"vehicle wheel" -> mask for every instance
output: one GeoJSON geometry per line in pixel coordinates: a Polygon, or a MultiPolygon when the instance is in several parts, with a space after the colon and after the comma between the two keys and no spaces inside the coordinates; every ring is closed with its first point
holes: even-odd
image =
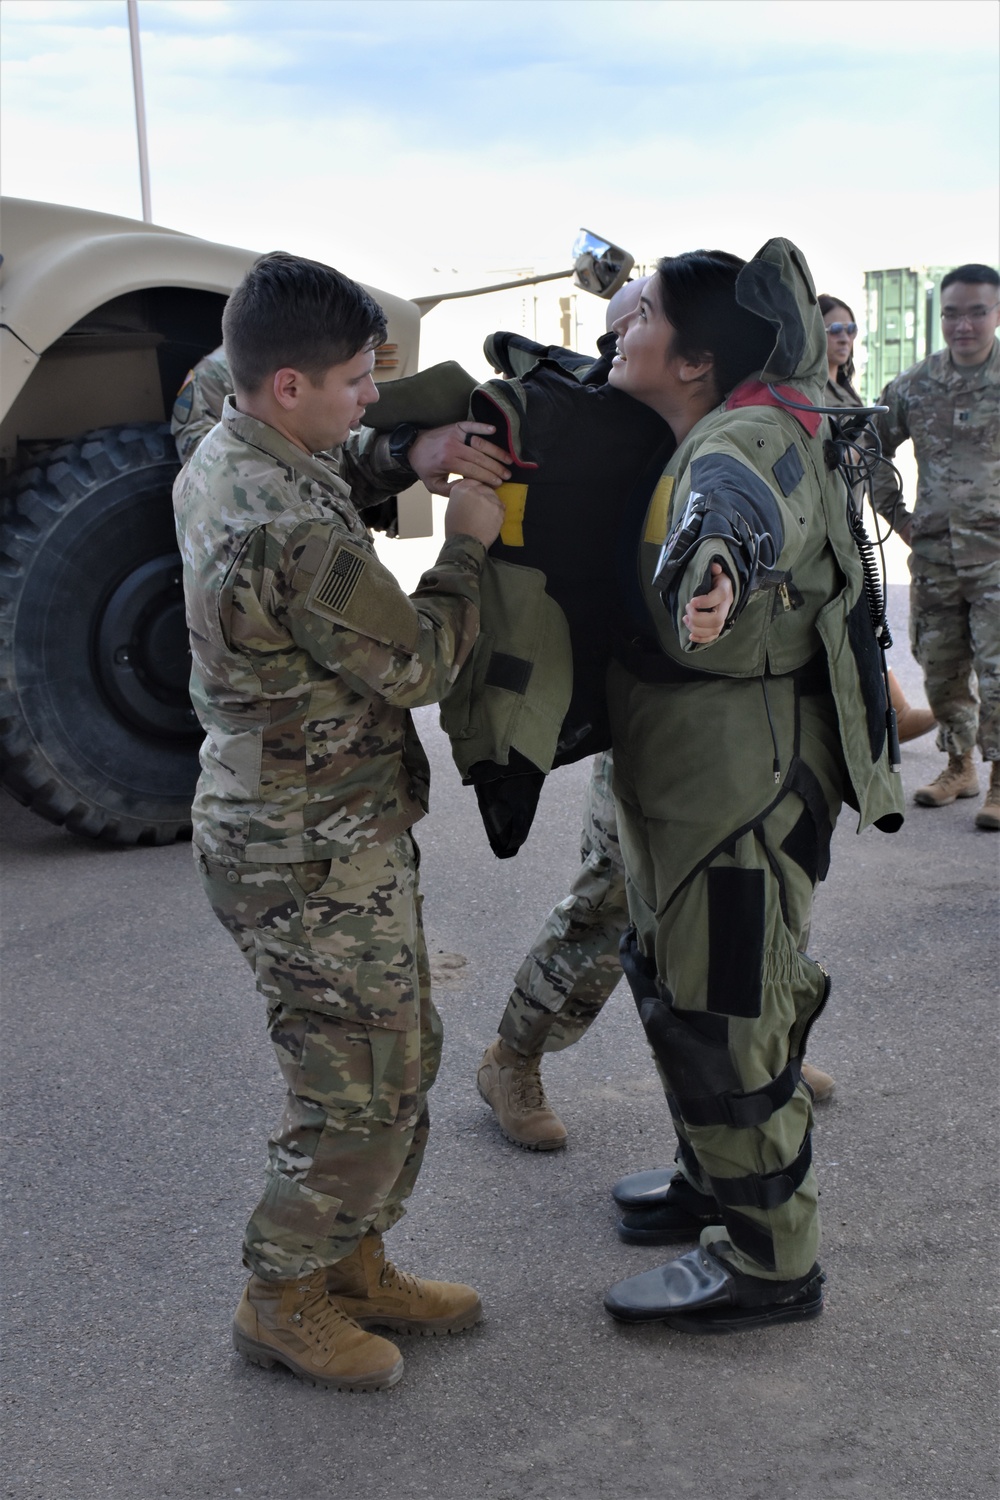
{"type": "Polygon", "coordinates": [[[188,835],[201,735],[188,695],[189,656],[180,567],[171,508],[171,487],[179,467],[173,442],[165,423],[101,429],[49,451],[39,463],[16,477],[6,498],[0,549],[0,781],[26,806],[73,831],[117,843],[161,844],[188,835]]]}

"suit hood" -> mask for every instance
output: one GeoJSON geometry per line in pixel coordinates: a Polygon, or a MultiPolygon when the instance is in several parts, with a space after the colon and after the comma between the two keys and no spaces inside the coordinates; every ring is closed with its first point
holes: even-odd
{"type": "Polygon", "coordinates": [[[811,274],[802,252],[787,238],[774,238],[769,240],[741,270],[736,283],[736,298],[739,305],[771,323],[775,327],[776,341],[761,375],[761,381],[774,383],[794,381],[799,387],[807,387],[810,398],[817,401],[827,379],[827,337],[811,274]]]}

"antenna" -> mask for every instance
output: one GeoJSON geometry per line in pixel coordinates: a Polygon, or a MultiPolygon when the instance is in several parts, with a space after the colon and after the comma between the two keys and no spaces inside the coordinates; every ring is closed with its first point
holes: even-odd
{"type": "Polygon", "coordinates": [[[140,44],[137,0],[126,0],[128,16],[135,104],[143,222],[152,223],[145,109],[140,44]]]}

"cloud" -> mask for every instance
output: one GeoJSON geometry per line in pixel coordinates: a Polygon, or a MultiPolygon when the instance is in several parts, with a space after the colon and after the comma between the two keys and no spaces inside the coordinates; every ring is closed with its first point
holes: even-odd
{"type": "MultiPolygon", "coordinates": [[[[863,44],[843,37],[856,7],[782,0],[616,3],[508,0],[498,8],[452,0],[442,4],[370,0],[365,4],[141,1],[140,7],[155,217],[163,223],[233,243],[298,248],[398,289],[422,293],[441,281],[433,266],[456,267],[468,281],[512,265],[557,269],[579,223],[635,245],[643,257],[709,240],[748,251],[778,228],[841,267],[995,256],[996,77],[982,3],[910,3],[903,26],[897,4],[865,4],[863,44]]],[[[4,7],[3,171],[6,191],[135,214],[138,196],[130,66],[123,3],[9,1],[4,7]]]]}

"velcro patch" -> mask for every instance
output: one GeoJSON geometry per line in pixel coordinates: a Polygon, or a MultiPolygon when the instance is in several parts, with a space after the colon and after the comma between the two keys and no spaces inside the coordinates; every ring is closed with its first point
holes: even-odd
{"type": "Polygon", "coordinates": [[[499,687],[521,695],[525,694],[532,674],[533,666],[531,662],[507,653],[494,651],[491,655],[485,680],[487,686],[499,687]]]}
{"type": "Polygon", "coordinates": [[[523,521],[528,490],[528,485],[508,482],[499,486],[496,492],[498,498],[504,507],[504,519],[500,535],[501,542],[508,547],[524,547],[523,521]]]}
{"type": "Polygon", "coordinates": [[[772,471],[783,495],[787,498],[798,485],[804,475],[804,467],[796,446],[793,442],[773,466],[772,471]]]}
{"type": "Polygon", "coordinates": [[[378,560],[338,540],[330,545],[306,597],[305,610],[342,625],[362,635],[407,652],[414,652],[419,641],[420,625],[417,610],[392,575],[378,560]]]}

